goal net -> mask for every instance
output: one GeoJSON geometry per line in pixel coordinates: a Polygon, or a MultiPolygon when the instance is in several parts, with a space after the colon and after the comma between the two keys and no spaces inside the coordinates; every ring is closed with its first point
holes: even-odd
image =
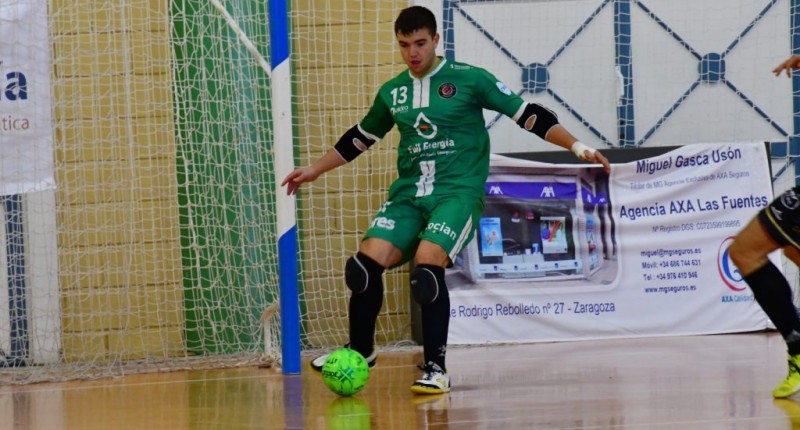
{"type": "MultiPolygon", "coordinates": [[[[1,131],[2,142],[21,146],[12,163],[25,163],[46,179],[35,183],[7,175],[10,166],[4,146],[4,178],[17,189],[5,188],[0,264],[0,384],[97,377],[144,371],[270,363],[277,357],[277,269],[269,77],[239,40],[218,10],[209,1],[113,1],[78,0],[46,2],[17,0],[0,2],[4,34],[0,70],[6,80],[0,111],[11,122],[31,124],[1,131]],[[33,140],[51,146],[43,155],[24,151],[33,140]]],[[[228,2],[227,9],[255,44],[269,50],[266,1],[228,2]]]]}

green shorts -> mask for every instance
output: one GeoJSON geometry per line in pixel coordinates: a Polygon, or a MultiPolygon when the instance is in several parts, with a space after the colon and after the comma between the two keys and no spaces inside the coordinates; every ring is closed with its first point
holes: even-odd
{"type": "Polygon", "coordinates": [[[402,251],[403,258],[395,267],[410,261],[414,256],[421,239],[437,244],[442,247],[452,260],[473,237],[478,222],[484,207],[484,197],[455,196],[441,197],[428,196],[420,198],[404,198],[386,201],[376,215],[363,238],[380,238],[389,242],[402,251]]]}

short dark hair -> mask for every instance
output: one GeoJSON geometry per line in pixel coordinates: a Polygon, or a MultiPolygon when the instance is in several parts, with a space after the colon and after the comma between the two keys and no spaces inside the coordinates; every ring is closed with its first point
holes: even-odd
{"type": "Polygon", "coordinates": [[[435,16],[430,10],[422,6],[412,6],[402,10],[395,21],[394,29],[396,34],[402,34],[406,35],[421,29],[427,29],[432,36],[437,34],[437,25],[435,16]]]}

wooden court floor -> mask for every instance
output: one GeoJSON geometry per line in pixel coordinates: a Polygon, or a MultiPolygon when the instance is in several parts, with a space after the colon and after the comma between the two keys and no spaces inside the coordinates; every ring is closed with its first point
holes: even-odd
{"type": "Polygon", "coordinates": [[[415,365],[420,360],[421,351],[381,354],[366,389],[352,398],[339,398],[327,390],[317,373],[305,370],[298,376],[283,376],[275,369],[248,368],[229,370],[179,372],[131,376],[95,381],[0,387],[0,430],[47,429],[348,429],[661,429],[745,430],[800,429],[800,399],[776,401],[770,395],[772,388],[785,376],[785,346],[777,333],[763,333],[472,347],[452,347],[447,358],[454,389],[447,395],[428,397],[414,396],[407,387],[419,375],[415,365]]]}

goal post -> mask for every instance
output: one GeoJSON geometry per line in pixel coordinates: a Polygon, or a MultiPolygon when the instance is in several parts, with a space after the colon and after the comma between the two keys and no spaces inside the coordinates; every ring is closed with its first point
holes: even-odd
{"type": "Polygon", "coordinates": [[[287,0],[269,0],[270,21],[272,80],[272,111],[275,164],[275,185],[279,270],[280,314],[282,362],[283,373],[294,374],[300,373],[301,352],[300,329],[300,308],[298,284],[298,255],[296,217],[296,205],[294,196],[288,196],[279,183],[294,169],[294,149],[291,68],[291,60],[289,40],[289,13],[287,0]]]}

